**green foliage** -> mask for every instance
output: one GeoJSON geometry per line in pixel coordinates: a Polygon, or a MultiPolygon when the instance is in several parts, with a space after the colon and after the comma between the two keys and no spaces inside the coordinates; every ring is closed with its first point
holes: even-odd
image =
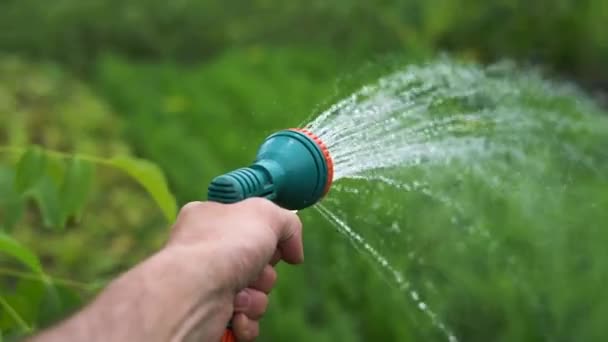
{"type": "Polygon", "coordinates": [[[15,187],[14,170],[3,167],[0,167],[0,191],[3,195],[0,199],[0,212],[1,214],[0,227],[10,230],[19,221],[23,214],[24,205],[20,195],[16,192],[15,187]]]}
{"type": "MultiPolygon", "coordinates": [[[[73,158],[66,164],[36,146],[32,146],[25,151],[19,159],[15,172],[15,187],[19,196],[17,200],[20,207],[25,206],[25,201],[31,198],[36,201],[40,208],[45,226],[59,228],[64,227],[69,219],[79,217],[89,191],[91,187],[92,177],[92,167],[89,162],[82,161],[79,157],[73,158]]],[[[13,220],[18,220],[20,216],[16,216],[13,220]]],[[[11,226],[17,223],[12,221],[11,226]]]]}
{"type": "Polygon", "coordinates": [[[0,19],[4,32],[0,37],[0,49],[19,52],[29,56],[59,59],[75,67],[87,69],[101,55],[110,52],[146,60],[153,58],[170,58],[185,61],[207,61],[229,49],[253,46],[299,46],[311,50],[334,49],[340,52],[340,62],[369,60],[370,56],[397,51],[417,51],[421,49],[448,50],[475,58],[490,60],[513,57],[552,67],[590,82],[605,82],[608,72],[603,62],[608,58],[608,42],[603,30],[608,18],[608,6],[604,0],[575,1],[475,0],[460,2],[442,0],[408,1],[391,0],[370,2],[349,0],[292,2],[261,0],[196,1],[188,0],[177,3],[148,0],[133,2],[106,0],[83,3],[72,0],[47,2],[42,0],[3,1],[0,5],[0,19]]]}
{"type": "Polygon", "coordinates": [[[38,147],[34,147],[27,150],[20,159],[17,168],[15,186],[17,191],[22,194],[34,186],[42,178],[46,165],[46,156],[38,147]]]}
{"type": "Polygon", "coordinates": [[[118,156],[104,162],[123,171],[129,175],[143,186],[156,202],[164,214],[168,222],[171,223],[175,220],[177,210],[175,198],[169,190],[164,176],[160,168],[154,164],[145,160],[118,156]]]}
{"type": "MultiPolygon", "coordinates": [[[[80,218],[93,182],[93,171],[92,162],[120,169],[142,185],[155,200],[170,222],[174,219],[176,210],[175,201],[168,189],[164,176],[157,166],[144,160],[120,156],[108,160],[82,155],[69,156],[50,151],[46,151],[37,147],[30,147],[22,154],[14,168],[14,183],[9,185],[21,191],[15,194],[21,206],[25,206],[27,200],[31,198],[35,200],[39,208],[45,226],[63,230],[69,220],[80,218]],[[66,158],[65,162],[56,158],[66,158]]],[[[18,288],[14,290],[18,306],[14,307],[12,301],[1,297],[3,291],[0,291],[0,306],[4,307],[7,317],[0,315],[0,330],[8,328],[9,333],[15,333],[10,326],[14,324],[20,327],[20,333],[29,333],[34,325],[50,320],[41,318],[50,313],[50,319],[56,319],[58,314],[81,304],[81,299],[75,299],[76,293],[65,288],[62,293],[67,300],[60,298],[55,287],[48,287],[46,295],[29,296],[18,288]],[[37,308],[36,315],[29,317],[27,322],[20,313],[23,306],[28,311],[37,308]],[[54,310],[45,310],[49,300],[53,301],[54,310]]],[[[13,257],[30,268],[34,273],[38,274],[42,283],[51,286],[52,280],[43,273],[43,267],[39,259],[31,250],[4,233],[0,232],[0,253],[13,257]]],[[[22,274],[11,269],[0,269],[0,275],[4,273],[22,278],[22,274]]],[[[11,217],[11,224],[15,225],[22,217],[11,217]]],[[[4,206],[3,210],[11,209],[4,206]]],[[[4,172],[11,173],[10,169],[4,172]]]]}
{"type": "MultiPolygon", "coordinates": [[[[78,222],[81,217],[83,209],[92,186],[93,178],[93,168],[90,162],[84,161],[80,158],[76,156],[69,161],[65,173],[64,178],[59,197],[62,199],[63,206],[61,214],[62,218],[62,225],[65,225],[70,217],[74,217],[78,222]]],[[[164,185],[163,181],[158,184],[164,185]]]]}
{"type": "Polygon", "coordinates": [[[33,252],[16,241],[9,236],[4,233],[0,233],[0,252],[7,254],[17,259],[21,262],[27,266],[33,271],[37,273],[42,273],[42,265],[40,261],[33,252]]]}
{"type": "MultiPolygon", "coordinates": [[[[117,251],[112,244],[105,250],[90,254],[89,239],[98,243],[108,238],[105,233],[101,236],[92,235],[84,227],[102,232],[107,230],[106,225],[121,227],[129,224],[129,217],[117,220],[114,215],[122,211],[115,209],[112,215],[114,222],[103,219],[103,215],[90,216],[91,208],[103,202],[103,194],[120,202],[139,202],[138,208],[147,211],[161,211],[151,206],[148,210],[142,202],[153,203],[134,191],[137,182],[143,185],[164,212],[168,221],[172,221],[176,212],[175,201],[169,191],[163,174],[153,163],[125,155],[126,150],[113,141],[99,149],[97,144],[92,145],[85,139],[100,132],[107,135],[115,124],[107,125],[94,120],[111,121],[111,117],[85,87],[48,66],[35,68],[12,59],[2,59],[0,63],[1,75],[6,78],[0,84],[2,111],[14,111],[20,115],[0,116],[0,120],[3,124],[0,135],[8,146],[0,147],[0,259],[2,263],[0,270],[0,330],[9,341],[20,335],[52,323],[81,306],[84,298],[90,297],[104,281],[101,275],[104,269],[118,267],[117,259],[127,264],[136,259],[121,256],[129,250],[124,247],[117,251]],[[91,282],[84,283],[55,276],[73,268],[74,263],[80,263],[80,280],[91,282]],[[100,153],[116,153],[116,157],[101,158],[82,153],[66,153],[48,149],[52,147],[100,153]],[[118,178],[127,180],[126,174],[136,181],[124,183],[118,192],[105,184],[116,184],[118,178]],[[68,136],[59,133],[68,126],[76,131],[68,136]],[[31,145],[25,148],[19,147],[35,141],[43,142],[45,146],[31,145]],[[90,257],[102,260],[102,264],[91,262],[90,257]],[[90,223],[99,221],[103,231],[90,223]],[[15,79],[26,79],[32,82],[11,82],[15,79]],[[20,264],[32,270],[22,272],[20,264]],[[70,240],[74,241],[76,245],[65,244],[70,240]],[[38,117],[42,111],[47,117],[38,117]],[[107,172],[114,168],[120,172],[107,172]],[[79,122],[67,122],[75,118],[79,122]],[[38,122],[45,118],[49,122],[38,122]]],[[[118,233],[110,238],[124,242],[125,233],[118,233]]],[[[147,214],[160,225],[166,225],[159,217],[147,214]]],[[[141,241],[157,239],[152,233],[141,241]]]]}
{"type": "Polygon", "coordinates": [[[6,314],[6,316],[10,317],[15,323],[17,325],[21,328],[22,332],[26,333],[30,333],[32,329],[31,329],[23,319],[16,311],[4,298],[0,297],[0,306],[6,314]]]}
{"type": "MultiPolygon", "coordinates": [[[[46,227],[63,228],[69,219],[80,217],[93,181],[93,168],[91,164],[95,163],[116,168],[126,173],[143,186],[146,191],[151,195],[165,215],[168,222],[172,222],[175,218],[177,209],[175,199],[168,189],[166,180],[161,170],[154,164],[148,161],[125,156],[119,156],[107,159],[84,155],[72,155],[50,151],[46,151],[34,146],[27,149],[19,159],[15,171],[15,188],[24,201],[30,196],[39,204],[46,227]]],[[[9,152],[20,152],[20,149],[10,148],[9,152]]]]}

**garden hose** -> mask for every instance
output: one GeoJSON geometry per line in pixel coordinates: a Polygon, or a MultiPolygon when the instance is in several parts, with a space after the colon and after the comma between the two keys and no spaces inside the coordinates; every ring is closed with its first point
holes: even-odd
{"type": "Polygon", "coordinates": [[[224,333],[222,337],[220,342],[234,342],[236,341],[236,337],[235,337],[233,332],[232,332],[231,328],[227,328],[224,333]]]}
{"type": "MultiPolygon", "coordinates": [[[[331,186],[333,178],[333,162],[326,146],[316,135],[305,129],[287,129],[275,133],[266,138],[258,150],[255,161],[251,166],[235,170],[214,178],[208,188],[208,200],[223,203],[234,203],[252,197],[264,197],[284,208],[291,210],[300,210],[313,205],[326,195],[331,186]]],[[[236,340],[229,324],[220,342],[232,342],[236,340]]]]}

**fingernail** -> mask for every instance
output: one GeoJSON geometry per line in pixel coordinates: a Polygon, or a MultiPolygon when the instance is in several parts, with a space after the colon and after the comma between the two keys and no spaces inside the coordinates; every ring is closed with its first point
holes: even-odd
{"type": "Polygon", "coordinates": [[[240,291],[236,296],[235,301],[235,308],[236,310],[245,308],[249,305],[250,297],[248,293],[244,291],[240,291]]]}

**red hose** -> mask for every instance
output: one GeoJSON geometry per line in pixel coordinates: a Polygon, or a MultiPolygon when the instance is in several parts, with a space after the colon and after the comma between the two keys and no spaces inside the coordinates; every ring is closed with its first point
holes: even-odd
{"type": "Polygon", "coordinates": [[[234,334],[230,328],[227,328],[225,331],[223,336],[222,337],[221,342],[236,342],[236,338],[234,335],[234,334]]]}

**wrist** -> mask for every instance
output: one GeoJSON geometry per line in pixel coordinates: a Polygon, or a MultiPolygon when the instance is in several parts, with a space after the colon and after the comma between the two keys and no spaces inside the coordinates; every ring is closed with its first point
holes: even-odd
{"type": "Polygon", "coordinates": [[[232,313],[232,290],[218,286],[214,279],[216,271],[212,263],[201,264],[198,260],[213,260],[212,258],[196,255],[186,247],[165,248],[147,259],[109,284],[103,292],[81,312],[53,328],[46,331],[33,339],[33,341],[126,341],[159,341],[219,340],[232,313]]]}
{"type": "Polygon", "coordinates": [[[232,314],[232,306],[234,291],[223,282],[217,281],[221,274],[221,270],[218,263],[213,262],[215,254],[211,246],[206,247],[200,246],[177,246],[166,246],[150,259],[148,264],[143,266],[135,278],[140,279],[145,286],[147,294],[153,304],[149,311],[152,316],[150,320],[152,330],[158,331],[158,324],[166,324],[170,331],[167,340],[173,341],[192,340],[209,340],[205,337],[216,335],[220,337],[225,326],[232,314]]]}

